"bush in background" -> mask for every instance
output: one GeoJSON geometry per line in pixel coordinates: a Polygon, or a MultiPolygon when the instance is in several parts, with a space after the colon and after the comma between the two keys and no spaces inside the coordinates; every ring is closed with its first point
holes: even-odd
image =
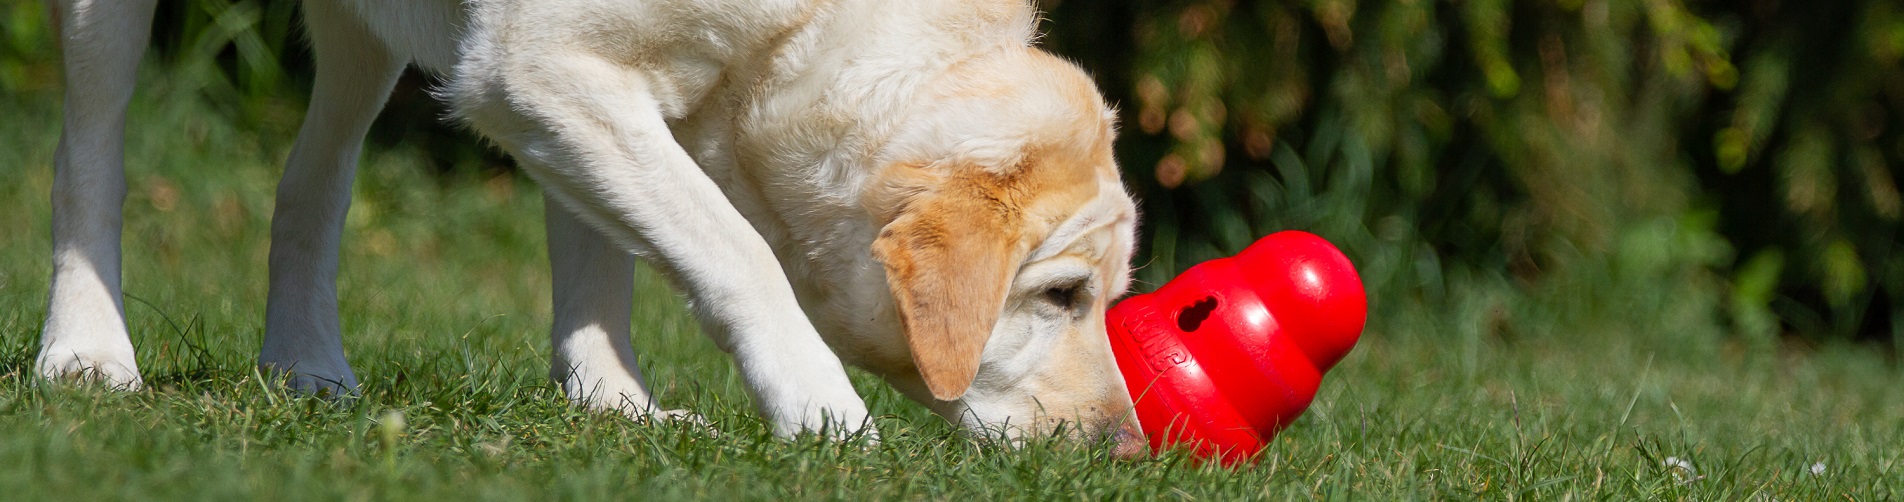
{"type": "Polygon", "coordinates": [[[1361,264],[1378,308],[1407,305],[1458,315],[1442,320],[1510,336],[1519,331],[1638,329],[1669,336],[1718,328],[1762,349],[1780,334],[1812,338],[1893,340],[1904,274],[1894,263],[1900,205],[1894,174],[1904,151],[1896,110],[1904,107],[1904,9],[1891,2],[1704,2],[1673,0],[1219,1],[1047,2],[1056,31],[1050,42],[1103,76],[1126,110],[1126,170],[1148,200],[1150,281],[1160,281],[1187,264],[1237,249],[1255,235],[1283,228],[1312,228],[1343,245],[1361,264]]]}
{"type": "MultiPolygon", "coordinates": [[[[1728,332],[1756,350],[1769,350],[1778,338],[1896,340],[1904,297],[1904,271],[1893,258],[1904,208],[1894,178],[1904,147],[1896,111],[1904,107],[1904,8],[1885,0],[1835,2],[1636,0],[1467,0],[1045,1],[1049,47],[1092,70],[1125,117],[1120,159],[1146,213],[1139,279],[1155,286],[1197,261],[1233,253],[1268,231],[1308,229],[1337,242],[1358,262],[1371,289],[1378,332],[1462,333],[1511,340],[1518,336],[1637,332],[1666,338],[1712,339],[1728,332]]],[[[233,119],[263,129],[294,131],[310,72],[293,2],[238,0],[162,0],[153,45],[167,84],[191,89],[233,119]]],[[[498,172],[508,163],[458,130],[427,95],[428,76],[407,75],[372,136],[372,148],[413,150],[439,171],[498,172]]],[[[57,58],[39,1],[0,4],[0,101],[28,107],[57,93],[57,58]]]]}

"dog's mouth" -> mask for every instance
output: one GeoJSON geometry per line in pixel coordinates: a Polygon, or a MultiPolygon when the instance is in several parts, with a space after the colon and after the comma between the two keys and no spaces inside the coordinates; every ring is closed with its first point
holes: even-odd
{"type": "Polygon", "coordinates": [[[963,401],[943,403],[950,412],[940,414],[955,422],[962,431],[975,437],[1003,441],[1015,447],[1041,440],[1054,439],[1069,441],[1109,443],[1113,455],[1122,458],[1131,458],[1147,455],[1149,451],[1148,443],[1133,413],[1103,415],[1083,414],[1070,416],[1038,412],[1027,415],[1012,414],[984,416],[983,405],[975,407],[963,401]]]}

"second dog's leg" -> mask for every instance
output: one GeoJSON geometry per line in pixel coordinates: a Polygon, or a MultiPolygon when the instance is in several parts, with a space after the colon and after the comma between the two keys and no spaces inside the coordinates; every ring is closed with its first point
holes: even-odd
{"type": "Polygon", "coordinates": [[[53,268],[47,316],[36,366],[41,375],[52,378],[75,376],[99,379],[112,386],[131,390],[143,385],[123,316],[121,292],[121,256],[122,206],[127,191],[123,167],[126,110],[136,84],[137,67],[146,46],[155,2],[151,0],[94,1],[68,0],[49,3],[60,38],[66,90],[63,129],[55,160],[55,178],[52,194],[53,268]]]}
{"type": "Polygon", "coordinates": [[[315,393],[348,393],[358,384],[343,354],[337,308],[336,279],[339,241],[350,200],[350,189],[364,136],[383,104],[406,62],[394,54],[372,35],[362,22],[335,1],[309,1],[304,3],[315,55],[316,78],[310,106],[279,187],[272,226],[266,332],[259,360],[261,369],[287,376],[293,389],[315,393]]]}
{"type": "Polygon", "coordinates": [[[554,200],[545,198],[545,214],[552,279],[553,315],[551,377],[560,384],[571,402],[593,408],[615,410],[640,419],[656,407],[641,375],[630,341],[633,257],[588,226],[554,200]]]}

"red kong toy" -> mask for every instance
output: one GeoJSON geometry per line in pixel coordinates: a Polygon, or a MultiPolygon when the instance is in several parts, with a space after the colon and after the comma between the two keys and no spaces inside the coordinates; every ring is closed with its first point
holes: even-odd
{"type": "Polygon", "coordinates": [[[1201,457],[1218,457],[1227,465],[1252,458],[1274,434],[1294,421],[1313,400],[1322,376],[1352,348],[1365,325],[1367,304],[1364,288],[1352,264],[1337,248],[1318,236],[1301,231],[1284,231],[1264,237],[1236,256],[1199,263],[1154,292],[1128,298],[1109,310],[1107,326],[1115,356],[1135,402],[1138,419],[1154,450],[1187,444],[1201,457]]]}

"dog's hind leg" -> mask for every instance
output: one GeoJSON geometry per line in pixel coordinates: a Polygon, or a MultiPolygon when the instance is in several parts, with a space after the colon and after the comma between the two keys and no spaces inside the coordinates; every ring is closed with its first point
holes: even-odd
{"type": "Polygon", "coordinates": [[[62,0],[48,3],[60,41],[66,90],[62,134],[55,159],[55,178],[52,192],[53,270],[47,315],[36,365],[40,374],[49,378],[78,377],[96,379],[115,387],[134,390],[142,384],[124,319],[121,292],[121,253],[122,207],[127,192],[123,167],[126,110],[135,87],[137,68],[148,41],[154,0],[62,0]]]}
{"type": "Polygon", "coordinates": [[[394,53],[369,31],[361,19],[334,0],[314,0],[303,3],[315,57],[316,76],[310,105],[278,189],[272,228],[269,261],[270,273],[265,335],[259,360],[261,369],[285,377],[292,389],[317,394],[354,392],[357,382],[343,354],[337,307],[336,278],[340,237],[349,203],[351,186],[364,135],[376,117],[407,60],[394,53]]]}
{"type": "Polygon", "coordinates": [[[656,407],[641,374],[630,342],[633,256],[603,237],[555,201],[546,197],[545,214],[552,279],[553,315],[551,377],[560,384],[570,401],[586,407],[619,411],[640,419],[656,407]]]}
{"type": "Polygon", "coordinates": [[[617,412],[638,420],[657,415],[700,421],[700,417],[683,410],[660,410],[642,375],[630,339],[634,256],[590,227],[552,198],[545,197],[545,214],[552,279],[553,321],[551,333],[553,350],[550,373],[572,403],[590,408],[617,412]]]}

